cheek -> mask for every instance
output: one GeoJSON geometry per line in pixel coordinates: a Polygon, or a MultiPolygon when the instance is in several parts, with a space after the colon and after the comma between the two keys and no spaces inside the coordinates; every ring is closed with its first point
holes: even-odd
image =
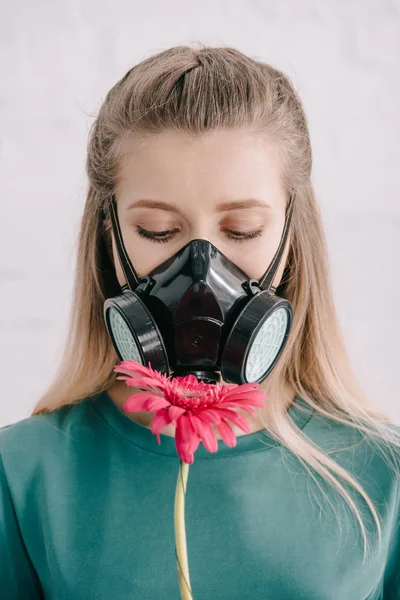
{"type": "MultiPolygon", "coordinates": [[[[279,246],[280,238],[279,238],[274,245],[267,243],[260,244],[251,250],[236,251],[234,256],[230,257],[232,261],[247,274],[249,278],[260,280],[269,267],[279,246]]],[[[285,249],[282,255],[279,266],[275,273],[274,279],[272,283],[273,287],[277,287],[282,278],[285,267],[289,249],[289,240],[287,240],[285,249]]]]}
{"type": "MultiPolygon", "coordinates": [[[[169,244],[152,244],[145,240],[135,239],[128,239],[128,235],[121,230],[125,248],[134,269],[139,278],[146,275],[170,257],[175,251],[168,250],[169,244]]],[[[121,266],[114,237],[112,236],[113,257],[114,261],[115,269],[118,281],[121,286],[126,283],[125,277],[121,266]]],[[[180,249],[177,246],[176,250],[180,249]]]]}
{"type": "Polygon", "coordinates": [[[237,253],[236,256],[231,258],[239,268],[243,270],[250,279],[260,279],[267,269],[272,259],[273,255],[272,250],[258,249],[256,250],[237,253]]]}

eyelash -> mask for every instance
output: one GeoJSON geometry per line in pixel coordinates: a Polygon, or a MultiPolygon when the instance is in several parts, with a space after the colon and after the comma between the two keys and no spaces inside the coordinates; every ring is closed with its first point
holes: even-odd
{"type": "MultiPolygon", "coordinates": [[[[169,241],[173,237],[175,233],[179,232],[179,229],[170,230],[153,232],[146,230],[139,226],[137,226],[137,232],[139,236],[157,243],[165,243],[169,241]]],[[[251,232],[242,232],[225,228],[221,229],[230,235],[228,236],[232,241],[240,243],[261,236],[262,232],[262,228],[251,232]]]]}

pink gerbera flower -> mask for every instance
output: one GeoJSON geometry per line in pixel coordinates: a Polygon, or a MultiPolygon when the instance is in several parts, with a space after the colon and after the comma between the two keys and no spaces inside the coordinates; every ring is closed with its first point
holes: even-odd
{"type": "Polygon", "coordinates": [[[194,461],[194,454],[201,440],[208,451],[215,453],[218,449],[218,441],[212,426],[216,427],[225,443],[231,447],[236,445],[236,437],[229,424],[229,420],[247,433],[252,432],[249,422],[234,410],[238,408],[253,414],[255,407],[264,407],[265,393],[257,384],[208,384],[198,381],[194,375],[172,379],[148,367],[143,366],[132,360],[122,362],[113,370],[128,375],[117,378],[126,381],[127,385],[144,390],[127,398],[123,407],[126,412],[146,411],[155,413],[151,425],[151,429],[160,445],[160,431],[172,422],[176,426],[175,443],[180,462],[175,495],[174,516],[178,577],[182,600],[193,600],[191,588],[188,562],[184,514],[186,489],[189,467],[194,461]]]}
{"type": "Polygon", "coordinates": [[[208,384],[201,382],[193,375],[171,378],[132,360],[128,360],[115,367],[114,371],[127,374],[129,376],[117,378],[126,381],[127,385],[145,390],[128,398],[123,407],[126,412],[146,411],[155,413],[151,426],[152,433],[156,435],[158,443],[161,444],[159,432],[172,422],[176,427],[175,440],[177,452],[182,461],[192,465],[195,453],[201,440],[207,451],[214,452],[218,451],[218,441],[211,425],[216,427],[223,441],[230,447],[234,447],[238,441],[229,423],[231,421],[246,433],[251,433],[250,423],[234,409],[241,409],[253,414],[256,407],[265,407],[265,392],[255,383],[239,384],[208,384]]]}

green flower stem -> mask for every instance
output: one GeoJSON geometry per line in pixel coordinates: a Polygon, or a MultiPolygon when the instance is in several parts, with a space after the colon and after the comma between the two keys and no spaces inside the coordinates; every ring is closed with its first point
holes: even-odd
{"type": "Polygon", "coordinates": [[[175,497],[174,516],[176,548],[176,554],[179,584],[182,600],[193,600],[190,583],[186,540],[185,517],[185,497],[187,481],[189,470],[189,465],[180,459],[180,465],[177,482],[175,497]]]}

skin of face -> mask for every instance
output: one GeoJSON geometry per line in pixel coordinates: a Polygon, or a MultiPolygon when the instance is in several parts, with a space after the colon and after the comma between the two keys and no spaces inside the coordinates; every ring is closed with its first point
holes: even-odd
{"type": "MultiPolygon", "coordinates": [[[[146,275],[193,239],[208,240],[251,278],[260,279],[270,264],[281,240],[285,219],[286,195],[282,184],[279,157],[275,147],[263,136],[243,130],[223,130],[192,137],[180,132],[168,131],[139,138],[127,145],[121,163],[120,177],[115,193],[120,227],[126,250],[138,275],[146,275]]],[[[107,392],[120,407],[134,391],[118,380],[107,392]]],[[[113,257],[118,281],[121,286],[126,283],[119,260],[115,240],[112,234],[113,257]]],[[[272,285],[278,286],[283,274],[289,247],[289,238],[272,285]]],[[[146,426],[151,422],[153,413],[128,413],[131,418],[146,426]]],[[[173,435],[175,428],[172,424],[163,430],[164,434],[173,435]]],[[[243,435],[243,431],[232,426],[236,435],[243,435]]]]}

